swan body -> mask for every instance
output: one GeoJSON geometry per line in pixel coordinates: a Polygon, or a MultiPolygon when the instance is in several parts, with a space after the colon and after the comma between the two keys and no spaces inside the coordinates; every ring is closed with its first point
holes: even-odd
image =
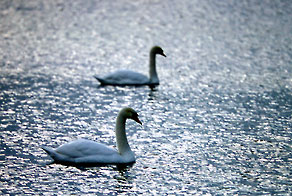
{"type": "Polygon", "coordinates": [[[103,77],[94,76],[102,85],[127,86],[132,85],[136,86],[145,85],[159,85],[159,81],[158,76],[156,70],[156,54],[159,54],[165,57],[167,57],[166,56],[160,46],[154,46],[150,51],[149,73],[149,78],[146,76],[140,73],[135,72],[128,70],[119,70],[115,72],[109,74],[103,77]]]}
{"type": "Polygon", "coordinates": [[[146,76],[140,73],[135,72],[130,70],[121,70],[114,72],[105,76],[104,78],[100,78],[96,77],[97,80],[103,85],[114,85],[118,86],[129,85],[146,85],[150,84],[149,78],[146,76]]]}
{"type": "Polygon", "coordinates": [[[131,108],[123,108],[119,113],[116,123],[116,139],[118,150],[112,148],[100,143],[85,139],[79,139],[62,145],[55,149],[47,147],[42,147],[53,159],[55,163],[67,164],[80,166],[87,165],[96,165],[119,164],[129,164],[135,162],[135,156],[133,152],[132,152],[128,143],[125,131],[125,125],[127,119],[132,119],[141,124],[142,124],[138,117],[138,114],[131,108]]]}

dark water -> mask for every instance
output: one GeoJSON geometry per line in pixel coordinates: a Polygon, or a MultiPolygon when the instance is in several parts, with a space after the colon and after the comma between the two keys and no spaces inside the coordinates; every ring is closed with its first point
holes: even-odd
{"type": "Polygon", "coordinates": [[[164,195],[169,194],[188,195],[289,195],[292,191],[292,118],[292,3],[288,1],[128,1],[4,1],[0,2],[0,116],[1,123],[0,147],[0,194],[77,195],[83,194],[126,195],[164,195]],[[133,107],[139,114],[144,126],[129,121],[127,125],[129,142],[137,157],[137,163],[126,171],[120,172],[111,167],[93,168],[83,171],[76,168],[59,165],[45,165],[50,159],[40,147],[45,146],[55,147],[78,138],[87,138],[115,146],[114,123],[118,111],[125,106],[133,107]],[[120,68],[127,68],[148,74],[148,52],[153,45],[161,45],[168,58],[157,57],[157,70],[162,84],[153,91],[147,87],[113,87],[99,88],[93,74],[102,75],[120,68]]]}

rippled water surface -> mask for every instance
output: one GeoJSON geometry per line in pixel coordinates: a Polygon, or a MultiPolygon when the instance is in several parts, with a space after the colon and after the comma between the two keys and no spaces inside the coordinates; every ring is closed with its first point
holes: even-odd
{"type": "Polygon", "coordinates": [[[210,1],[151,1],[31,1],[1,0],[0,5],[0,121],[0,194],[10,194],[79,195],[83,194],[126,195],[164,195],[168,194],[187,195],[247,195],[264,194],[289,195],[292,191],[292,119],[292,2],[288,1],[210,1]],[[89,138],[115,147],[114,126],[118,110],[128,105],[138,111],[143,127],[129,120],[127,124],[127,133],[130,144],[137,157],[136,164],[124,171],[119,171],[114,167],[96,167],[85,170],[59,165],[45,165],[51,160],[40,147],[45,146],[55,147],[78,138],[89,138]],[[93,75],[102,75],[123,67],[147,74],[149,49],[154,45],[161,45],[168,58],[157,56],[157,69],[161,84],[154,91],[147,87],[100,87],[93,75]]]}

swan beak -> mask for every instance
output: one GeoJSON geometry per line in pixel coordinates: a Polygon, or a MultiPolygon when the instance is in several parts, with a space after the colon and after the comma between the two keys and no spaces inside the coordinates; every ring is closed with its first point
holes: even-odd
{"type": "Polygon", "coordinates": [[[167,57],[164,53],[160,54],[165,57],[167,57]]]}
{"type": "Polygon", "coordinates": [[[139,120],[138,115],[137,117],[133,117],[133,120],[142,125],[142,122],[139,120]]]}

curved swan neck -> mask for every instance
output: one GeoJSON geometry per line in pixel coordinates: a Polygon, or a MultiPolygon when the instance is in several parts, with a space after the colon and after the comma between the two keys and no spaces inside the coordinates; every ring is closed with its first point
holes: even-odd
{"type": "Polygon", "coordinates": [[[121,155],[129,151],[131,151],[130,146],[129,146],[125,131],[126,118],[121,114],[119,114],[116,121],[116,141],[118,149],[118,150],[121,155]]]}
{"type": "Polygon", "coordinates": [[[150,64],[149,67],[150,83],[157,83],[158,85],[159,81],[158,76],[156,70],[156,54],[152,49],[150,52],[150,62],[149,60],[150,64]]]}

